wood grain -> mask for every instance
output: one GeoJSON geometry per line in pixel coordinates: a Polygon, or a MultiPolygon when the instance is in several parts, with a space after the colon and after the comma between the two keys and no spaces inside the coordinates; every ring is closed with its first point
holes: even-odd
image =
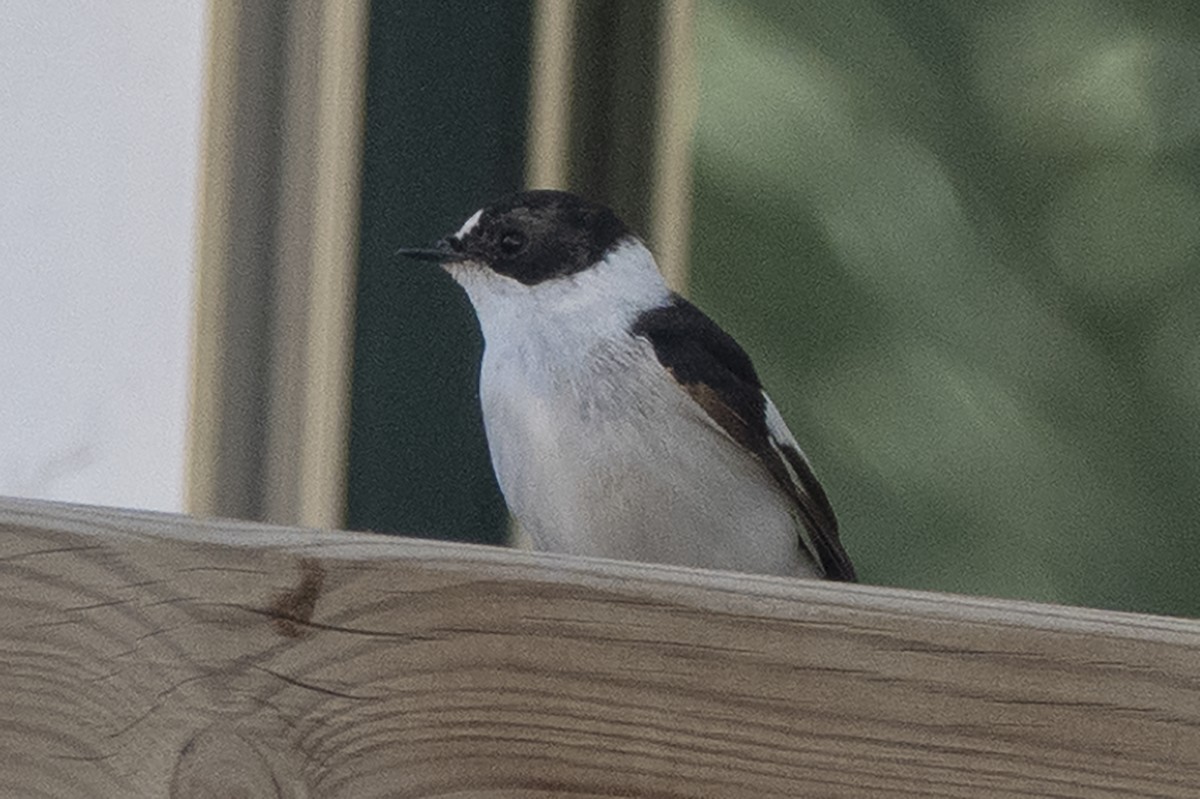
{"type": "Polygon", "coordinates": [[[775,797],[1200,797],[1200,625],[1192,621],[894,590],[593,561],[348,533],[302,530],[5,499],[0,504],[0,795],[6,797],[775,797]]]}

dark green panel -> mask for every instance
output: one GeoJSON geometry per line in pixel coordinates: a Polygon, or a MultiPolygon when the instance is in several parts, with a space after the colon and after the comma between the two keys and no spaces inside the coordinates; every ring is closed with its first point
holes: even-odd
{"type": "Polygon", "coordinates": [[[633,229],[645,234],[649,232],[650,190],[653,175],[659,43],[662,8],[659,0],[582,0],[576,4],[575,44],[573,63],[569,188],[612,207],[633,229]]]}
{"type": "Polygon", "coordinates": [[[477,380],[481,341],[472,311],[458,288],[435,267],[398,260],[393,254],[399,246],[427,243],[453,230],[476,209],[498,195],[520,189],[523,172],[531,7],[528,1],[443,0],[437,3],[373,2],[371,7],[363,163],[362,214],[349,451],[347,521],[350,528],[449,539],[502,542],[506,526],[506,512],[491,471],[478,408],[477,380]]]}

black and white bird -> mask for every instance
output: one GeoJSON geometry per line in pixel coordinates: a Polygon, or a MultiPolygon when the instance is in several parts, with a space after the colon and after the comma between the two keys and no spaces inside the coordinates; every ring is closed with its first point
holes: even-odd
{"type": "Polygon", "coordinates": [[[530,191],[512,195],[474,213],[459,230],[428,249],[404,249],[399,254],[438,262],[465,291],[477,314],[485,344],[480,381],[482,410],[493,467],[510,510],[537,550],[757,573],[855,580],[855,571],[840,542],[835,515],[806,458],[761,384],[749,357],[735,341],[699,309],[667,287],[648,248],[609,208],[560,191],[530,191]]]}

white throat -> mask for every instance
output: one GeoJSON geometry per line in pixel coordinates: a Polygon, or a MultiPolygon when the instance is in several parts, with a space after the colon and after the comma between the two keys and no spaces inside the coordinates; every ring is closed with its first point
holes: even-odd
{"type": "Polygon", "coordinates": [[[574,348],[565,339],[593,341],[625,335],[638,313],[667,303],[670,293],[649,250],[637,239],[630,237],[612,250],[603,260],[586,270],[533,285],[526,285],[512,278],[497,274],[479,263],[470,262],[446,264],[447,271],[463,287],[474,306],[488,350],[519,346],[523,342],[542,340],[553,348],[554,339],[564,340],[565,350],[574,348]]]}

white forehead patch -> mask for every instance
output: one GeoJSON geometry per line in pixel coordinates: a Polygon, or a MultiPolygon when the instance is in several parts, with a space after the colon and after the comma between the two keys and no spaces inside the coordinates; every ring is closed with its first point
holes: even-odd
{"type": "Polygon", "coordinates": [[[482,208],[473,214],[454,235],[454,238],[460,239],[473,230],[477,225],[483,212],[482,208]]]}

